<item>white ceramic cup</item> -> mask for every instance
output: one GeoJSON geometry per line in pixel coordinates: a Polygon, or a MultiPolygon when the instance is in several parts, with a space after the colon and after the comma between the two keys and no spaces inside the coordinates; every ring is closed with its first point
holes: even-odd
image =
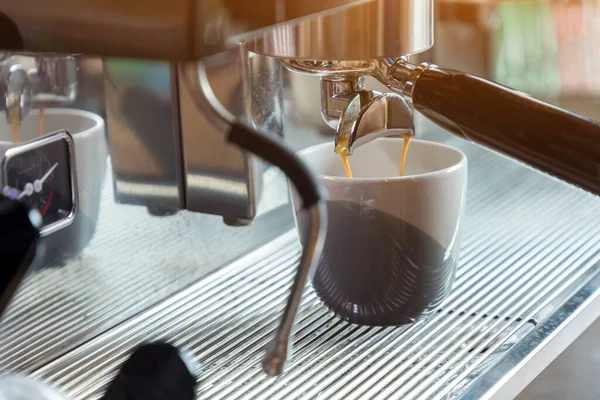
{"type": "MultiPolygon", "coordinates": [[[[441,144],[414,139],[410,143],[403,177],[398,177],[403,138],[381,138],[355,149],[350,161],[354,179],[347,178],[338,155],[333,152],[333,143],[326,143],[302,150],[299,155],[318,176],[328,192],[328,224],[323,253],[316,269],[311,275],[313,287],[325,305],[345,320],[363,325],[395,325],[413,322],[435,310],[452,289],[460,250],[460,221],[465,208],[467,180],[467,158],[460,150],[441,144]]],[[[300,201],[293,189],[292,195],[301,242],[306,232],[306,217],[299,207],[300,201]]]]}

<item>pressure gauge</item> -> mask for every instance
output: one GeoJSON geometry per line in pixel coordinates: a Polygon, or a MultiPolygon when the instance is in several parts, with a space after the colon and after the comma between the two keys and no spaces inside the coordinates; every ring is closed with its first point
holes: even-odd
{"type": "Polygon", "coordinates": [[[43,220],[41,235],[44,236],[61,229],[71,224],[77,211],[77,188],[73,139],[67,131],[59,131],[11,148],[6,151],[1,165],[2,193],[5,197],[21,201],[31,208],[38,210],[43,220]]]}

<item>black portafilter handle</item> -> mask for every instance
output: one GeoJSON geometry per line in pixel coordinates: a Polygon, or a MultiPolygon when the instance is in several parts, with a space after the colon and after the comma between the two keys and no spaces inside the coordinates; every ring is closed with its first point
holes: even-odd
{"type": "Polygon", "coordinates": [[[412,73],[412,82],[403,89],[412,99],[415,109],[437,124],[454,134],[523,162],[540,170],[600,196],[600,123],[593,120],[544,102],[523,93],[460,71],[445,69],[430,65],[417,67],[412,73]]]}
{"type": "Polygon", "coordinates": [[[39,228],[41,224],[41,216],[36,211],[32,211],[21,202],[10,200],[0,194],[0,319],[7,306],[30,267],[35,257],[39,236],[39,228]]]}
{"type": "Polygon", "coordinates": [[[117,376],[109,385],[101,400],[194,400],[196,396],[196,380],[194,368],[190,365],[184,354],[175,347],[167,343],[157,342],[143,345],[135,350],[121,368],[117,376]]]}

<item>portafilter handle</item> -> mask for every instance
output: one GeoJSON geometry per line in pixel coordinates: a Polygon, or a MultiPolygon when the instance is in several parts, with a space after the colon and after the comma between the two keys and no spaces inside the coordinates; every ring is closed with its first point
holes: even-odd
{"type": "Polygon", "coordinates": [[[456,135],[521,161],[542,171],[600,196],[600,123],[534,98],[526,94],[466,73],[426,64],[415,66],[400,60],[391,64],[378,76],[388,87],[412,99],[414,108],[432,121],[456,135]]]}

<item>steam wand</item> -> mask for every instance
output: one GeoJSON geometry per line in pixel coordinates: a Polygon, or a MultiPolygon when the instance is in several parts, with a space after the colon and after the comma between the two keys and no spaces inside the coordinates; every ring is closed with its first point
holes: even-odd
{"type": "Polygon", "coordinates": [[[229,141],[269,162],[282,170],[295,186],[303,201],[302,207],[304,212],[309,212],[310,220],[307,239],[304,245],[297,271],[284,312],[274,338],[268,348],[262,362],[263,369],[269,376],[277,376],[281,374],[291,349],[290,339],[297,311],[301,302],[304,289],[311,269],[315,268],[323,247],[327,221],[325,202],[325,190],[301,159],[286,147],[283,142],[260,132],[255,128],[244,122],[240,121],[220,103],[211,88],[204,65],[199,63],[180,66],[183,78],[197,90],[193,90],[195,103],[201,108],[216,127],[225,132],[229,141]]]}

